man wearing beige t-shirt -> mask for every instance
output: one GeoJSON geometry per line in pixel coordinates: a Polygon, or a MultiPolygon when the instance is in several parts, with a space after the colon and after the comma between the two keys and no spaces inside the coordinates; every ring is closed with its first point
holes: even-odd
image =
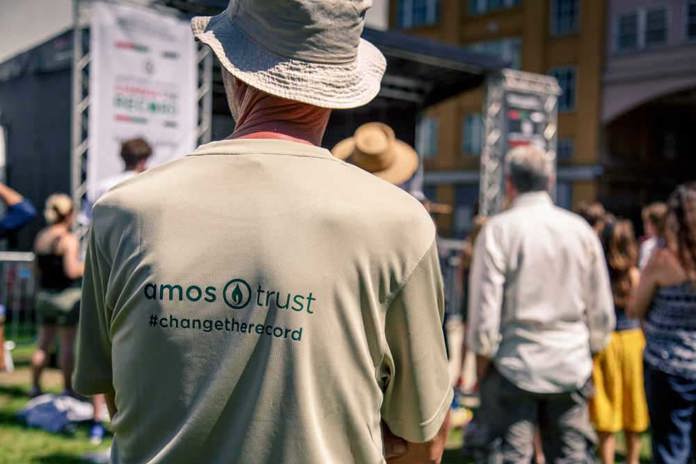
{"type": "Polygon", "coordinates": [[[74,387],[84,394],[107,393],[113,415],[113,463],[337,463],[440,462],[451,393],[441,329],[442,293],[433,222],[417,201],[392,185],[337,159],[319,146],[332,108],[347,108],[366,104],[378,93],[385,62],[378,50],[359,38],[369,2],[336,0],[233,0],[226,11],[213,18],[193,18],[194,35],[212,48],[221,62],[228,101],[238,126],[230,139],[203,145],[186,158],[155,168],[114,188],[96,203],[87,256],[74,387]]]}

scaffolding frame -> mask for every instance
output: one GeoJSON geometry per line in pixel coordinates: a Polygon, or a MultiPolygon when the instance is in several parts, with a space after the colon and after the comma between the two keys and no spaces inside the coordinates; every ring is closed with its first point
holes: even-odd
{"type": "MultiPolygon", "coordinates": [[[[556,173],[557,127],[558,96],[562,93],[555,77],[509,69],[505,69],[488,77],[486,83],[486,96],[483,110],[484,118],[484,139],[481,162],[479,214],[489,216],[497,213],[502,209],[504,194],[504,166],[506,152],[508,148],[506,114],[507,105],[505,96],[510,92],[514,92],[538,96],[543,100],[543,110],[546,115],[546,124],[542,132],[546,147],[546,151],[552,162],[552,181],[555,185],[556,173]]],[[[550,190],[553,196],[556,187],[552,184],[550,190]]]]}
{"type": "MultiPolygon", "coordinates": [[[[89,201],[87,197],[87,166],[89,155],[90,76],[91,52],[90,47],[90,8],[97,0],[73,0],[73,52],[72,75],[71,149],[71,194],[77,211],[89,210],[89,201]]],[[[196,41],[197,97],[197,144],[210,142],[212,133],[213,59],[210,48],[196,41]]],[[[181,16],[180,11],[165,6],[157,2],[152,2],[149,6],[135,0],[98,0],[108,3],[130,4],[142,8],[148,8],[175,16],[181,16]]],[[[81,239],[86,235],[87,224],[79,224],[76,231],[81,239]]]]}

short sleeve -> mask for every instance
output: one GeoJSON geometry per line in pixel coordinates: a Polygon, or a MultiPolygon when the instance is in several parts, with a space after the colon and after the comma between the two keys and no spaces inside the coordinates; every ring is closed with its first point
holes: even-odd
{"type": "Polygon", "coordinates": [[[385,326],[386,336],[390,355],[386,361],[389,377],[387,381],[382,409],[382,417],[393,433],[408,441],[416,443],[429,441],[435,436],[441,427],[449,408],[453,396],[449,375],[442,324],[444,309],[443,287],[436,244],[434,243],[422,258],[393,299],[387,311],[385,326]]]}
{"type": "Polygon", "coordinates": [[[112,392],[113,388],[112,383],[110,323],[106,302],[106,290],[108,279],[109,267],[104,256],[101,254],[94,227],[90,231],[86,257],[77,340],[76,361],[75,370],[73,376],[73,386],[77,392],[87,395],[112,392]]]}

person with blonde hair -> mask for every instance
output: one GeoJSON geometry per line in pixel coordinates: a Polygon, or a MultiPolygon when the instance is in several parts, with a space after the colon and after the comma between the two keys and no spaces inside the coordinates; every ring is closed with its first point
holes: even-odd
{"type": "Polygon", "coordinates": [[[58,193],[52,195],[47,199],[43,215],[48,225],[37,234],[34,246],[36,257],[39,290],[36,299],[36,308],[39,325],[37,348],[32,357],[32,382],[31,397],[41,395],[41,374],[48,360],[48,354],[56,339],[59,338],[60,354],[59,359],[64,381],[64,393],[72,394],[71,376],[73,371],[75,334],[78,322],[80,293],[80,279],[83,275],[84,267],[79,255],[79,240],[71,231],[75,216],[73,201],[68,195],[58,193]]]}
{"type": "Polygon", "coordinates": [[[638,249],[632,224],[624,219],[606,223],[600,235],[606,258],[613,293],[616,321],[616,326],[607,348],[593,358],[593,383],[596,391],[590,402],[590,410],[592,422],[599,435],[599,453],[602,464],[613,463],[615,458],[615,433],[623,431],[626,439],[626,463],[637,464],[640,458],[640,434],[646,430],[649,422],[645,392],[643,382],[643,368],[642,359],[645,339],[638,321],[629,319],[625,311],[631,292],[638,285],[639,273],[637,265],[638,249]]]}
{"type": "Polygon", "coordinates": [[[642,319],[646,340],[644,355],[645,383],[651,427],[653,461],[657,464],[685,464],[696,455],[696,181],[679,186],[669,197],[665,233],[641,274],[640,282],[631,299],[628,310],[630,316],[642,319]]]}

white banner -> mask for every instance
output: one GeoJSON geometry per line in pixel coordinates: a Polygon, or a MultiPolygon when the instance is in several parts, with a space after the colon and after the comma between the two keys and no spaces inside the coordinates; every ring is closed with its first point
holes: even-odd
{"type": "Polygon", "coordinates": [[[88,196],[92,200],[124,172],[124,166],[120,154],[121,142],[141,136],[153,147],[154,153],[148,164],[148,168],[190,153],[196,146],[197,109],[196,92],[196,49],[189,22],[144,8],[95,1],[91,10],[91,42],[88,174],[87,178],[88,196]]]}

